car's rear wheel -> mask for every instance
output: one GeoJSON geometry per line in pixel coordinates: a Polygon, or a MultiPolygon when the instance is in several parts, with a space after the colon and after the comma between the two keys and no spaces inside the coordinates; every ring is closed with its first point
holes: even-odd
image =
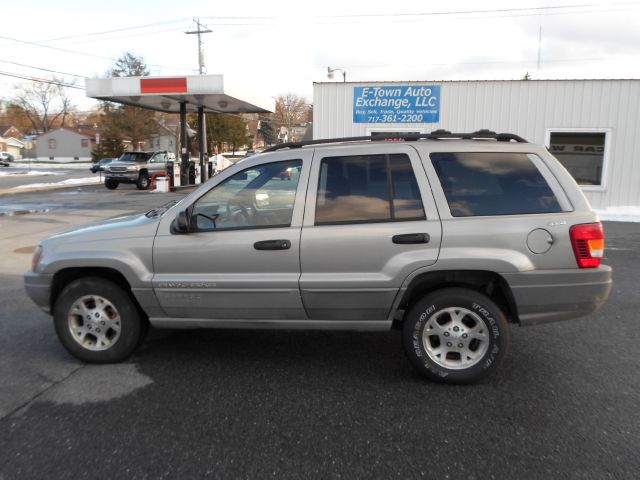
{"type": "Polygon", "coordinates": [[[117,188],[119,184],[119,182],[115,180],[111,179],[105,179],[105,185],[107,189],[113,190],[117,188]]]}
{"type": "Polygon", "coordinates": [[[147,333],[147,323],[138,310],[131,296],[115,283],[101,278],[87,277],[76,280],[65,287],[55,303],[54,312],[54,323],[56,332],[64,347],[74,356],[83,361],[93,363],[109,363],[122,361],[129,357],[147,333]]]}
{"type": "Polygon", "coordinates": [[[494,371],[500,363],[508,349],[510,341],[508,323],[503,313],[497,305],[486,296],[478,292],[462,288],[449,288],[430,293],[416,303],[407,313],[403,327],[403,341],[405,352],[418,372],[430,379],[450,383],[469,383],[477,381],[494,371]]]}
{"type": "Polygon", "coordinates": [[[140,173],[140,174],[136,183],[137,188],[141,190],[145,190],[149,188],[150,182],[149,177],[147,173],[140,173]]]}

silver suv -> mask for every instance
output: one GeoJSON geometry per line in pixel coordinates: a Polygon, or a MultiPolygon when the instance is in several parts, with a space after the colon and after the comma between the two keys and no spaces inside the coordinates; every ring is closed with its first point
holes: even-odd
{"type": "Polygon", "coordinates": [[[606,302],[611,286],[611,269],[601,264],[605,241],[602,226],[572,177],[544,147],[533,145],[516,136],[482,131],[468,135],[439,131],[431,134],[396,136],[389,140],[366,137],[283,144],[228,168],[178,202],[143,214],[111,220],[55,235],[41,242],[34,255],[33,268],[25,277],[27,292],[40,307],[53,314],[55,328],[63,345],[75,356],[87,362],[118,362],[128,357],[142,340],[148,325],[170,328],[247,328],[376,330],[401,329],[405,352],[416,370],[431,379],[455,383],[473,382],[496,369],[508,349],[510,324],[529,325],[588,315],[606,302]]]}
{"type": "Polygon", "coordinates": [[[105,186],[109,189],[116,189],[120,183],[135,183],[138,189],[145,190],[149,188],[153,175],[157,173],[166,173],[167,169],[167,162],[170,160],[175,160],[175,154],[165,151],[150,152],[142,151],[132,151],[126,152],[117,159],[105,165],[105,186]]]}

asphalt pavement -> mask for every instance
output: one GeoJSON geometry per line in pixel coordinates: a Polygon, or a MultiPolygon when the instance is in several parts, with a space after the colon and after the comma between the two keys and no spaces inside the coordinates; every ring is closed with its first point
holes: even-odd
{"type": "Polygon", "coordinates": [[[414,374],[403,353],[399,333],[249,331],[245,330],[153,331],[133,357],[121,365],[85,366],[68,355],[56,339],[50,319],[25,296],[21,274],[29,268],[30,252],[40,238],[65,227],[99,218],[148,209],[184,193],[156,194],[125,188],[112,191],[96,186],[0,197],[2,205],[47,205],[46,211],[0,217],[0,455],[0,479],[169,478],[291,478],[636,479],[640,470],[640,358],[638,350],[640,224],[606,222],[607,246],[605,263],[614,267],[614,287],[607,305],[588,318],[512,330],[512,348],[500,370],[479,385],[449,386],[427,382],[414,374]]]}

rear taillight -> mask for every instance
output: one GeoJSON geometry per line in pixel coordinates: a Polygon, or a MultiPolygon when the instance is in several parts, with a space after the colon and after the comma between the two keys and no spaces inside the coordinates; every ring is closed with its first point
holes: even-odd
{"type": "Polygon", "coordinates": [[[582,268],[594,268],[600,265],[604,252],[604,232],[601,223],[591,223],[589,224],[581,224],[575,225],[570,228],[570,236],[575,256],[579,267],[582,268]]]}

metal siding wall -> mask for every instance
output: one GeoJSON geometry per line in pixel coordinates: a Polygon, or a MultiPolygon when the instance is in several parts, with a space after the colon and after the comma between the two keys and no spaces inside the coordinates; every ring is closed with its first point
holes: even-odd
{"type": "Polygon", "coordinates": [[[455,132],[469,132],[484,128],[500,132],[516,133],[534,143],[544,144],[547,128],[611,128],[605,191],[584,191],[594,208],[605,208],[609,206],[640,206],[640,84],[640,80],[575,80],[526,81],[399,82],[327,83],[314,83],[314,138],[326,138],[361,135],[367,135],[367,128],[412,129],[428,132],[442,128],[455,132]],[[356,124],[352,122],[354,85],[424,85],[441,84],[440,122],[428,124],[356,124]]]}

